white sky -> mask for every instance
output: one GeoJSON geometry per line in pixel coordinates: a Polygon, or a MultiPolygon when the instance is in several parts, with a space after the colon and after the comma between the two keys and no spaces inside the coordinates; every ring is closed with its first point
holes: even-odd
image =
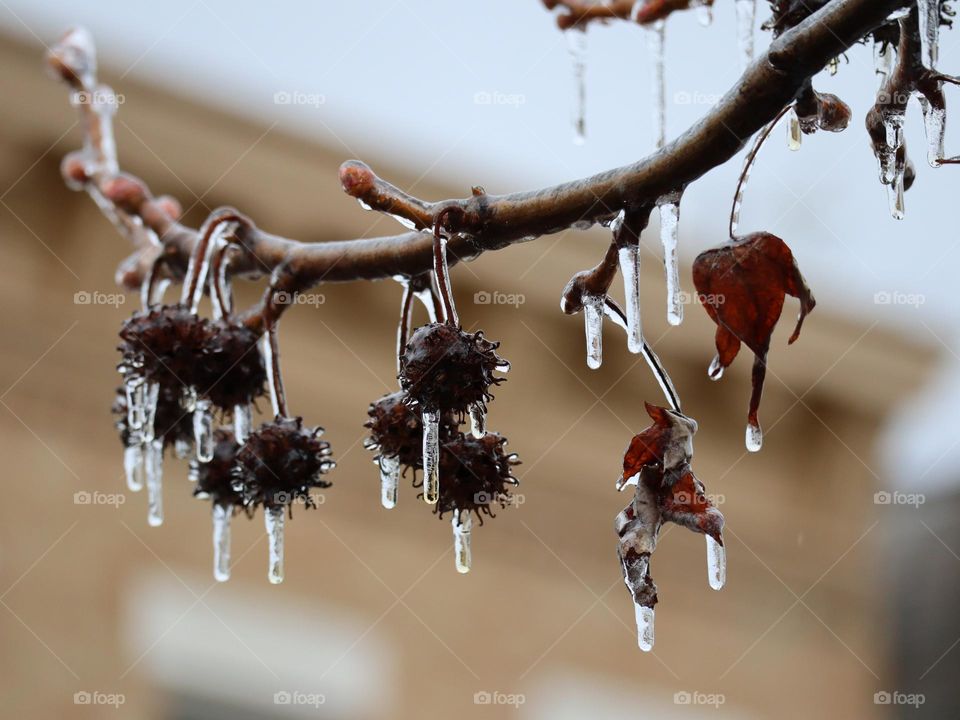
{"type": "MultiPolygon", "coordinates": [[[[490,0],[470,3],[433,0],[366,0],[358,2],[183,0],[114,2],[83,0],[2,0],[0,25],[32,42],[50,42],[70,25],[83,24],[95,34],[103,65],[237,112],[267,126],[279,119],[279,127],[341,150],[344,158],[389,158],[418,174],[428,172],[467,188],[478,183],[492,193],[529,189],[632,162],[652,150],[649,68],[643,29],[622,23],[589,31],[587,146],[575,147],[571,141],[572,79],[565,41],[538,0],[490,0]],[[276,105],[278,91],[322,98],[318,105],[276,105]],[[518,100],[511,104],[476,104],[475,95],[484,92],[518,100]]],[[[742,230],[768,229],[789,243],[822,308],[893,325],[928,342],[944,342],[944,355],[957,364],[948,377],[960,378],[957,336],[960,308],[952,293],[960,260],[960,238],[954,222],[960,167],[932,170],[926,163],[921,116],[914,106],[908,115],[906,138],[919,173],[902,222],[891,220],[862,122],[875,90],[871,49],[857,46],[836,78],[821,77],[815,86],[839,94],[854,110],[854,122],[844,134],[806,137],[801,152],[788,152],[778,128],[753,175],[742,215],[742,230]],[[873,299],[878,291],[922,296],[922,305],[878,305],[873,299]]],[[[696,102],[668,105],[668,135],[673,138],[709,109],[708,102],[733,84],[738,75],[733,2],[719,0],[714,25],[703,29],[690,14],[670,19],[667,30],[668,99],[680,93],[696,102]]],[[[714,171],[687,190],[682,207],[681,247],[686,267],[696,253],[725,239],[725,223],[740,161],[714,171]]],[[[918,413],[940,419],[911,445],[911,452],[937,456],[955,443],[951,407],[960,407],[960,380],[940,385],[918,413]]],[[[945,33],[940,67],[960,73],[960,32],[945,33]]],[[[960,467],[960,449],[954,447],[940,465],[960,467]]],[[[960,154],[960,137],[948,131],[948,153],[960,154]]],[[[899,457],[905,471],[915,463],[911,456],[899,457]]],[[[768,36],[758,32],[758,47],[765,47],[768,36]]],[[[766,19],[766,3],[761,2],[759,16],[766,19]]]]}

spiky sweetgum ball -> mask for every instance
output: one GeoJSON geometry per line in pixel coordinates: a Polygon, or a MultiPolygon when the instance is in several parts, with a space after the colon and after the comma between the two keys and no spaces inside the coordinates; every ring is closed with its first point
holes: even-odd
{"type": "Polygon", "coordinates": [[[418,328],[412,335],[401,358],[400,381],[402,387],[409,397],[426,410],[449,410],[463,414],[473,403],[484,403],[493,397],[489,392],[489,386],[501,383],[504,378],[494,378],[493,374],[496,369],[506,367],[506,362],[495,353],[500,344],[486,340],[481,332],[469,333],[446,323],[431,323],[418,328]]]}
{"type": "Polygon", "coordinates": [[[494,506],[505,507],[510,497],[509,490],[519,482],[512,476],[512,467],[520,463],[515,454],[505,454],[504,449],[507,439],[495,433],[489,433],[480,438],[460,433],[441,445],[439,474],[440,478],[440,494],[434,511],[441,519],[445,513],[457,510],[473,512],[482,524],[484,515],[494,517],[494,506]]]}
{"type": "Polygon", "coordinates": [[[231,409],[236,405],[248,404],[265,393],[266,372],[262,357],[257,346],[260,335],[241,324],[220,319],[209,323],[211,331],[208,341],[201,350],[204,381],[199,388],[218,408],[231,409]]]}
{"type": "Polygon", "coordinates": [[[330,487],[331,483],[321,478],[334,467],[329,443],[318,438],[323,428],[304,428],[300,417],[292,418],[278,417],[275,421],[264,424],[250,435],[237,454],[233,475],[234,488],[242,495],[244,507],[250,511],[259,506],[269,509],[284,507],[292,508],[293,503],[301,502],[307,507],[315,507],[309,493],[310,489],[330,487]]]}
{"type": "Polygon", "coordinates": [[[214,457],[209,462],[203,463],[191,459],[190,471],[196,482],[194,496],[203,499],[209,499],[215,504],[225,507],[239,508],[243,506],[243,495],[233,487],[233,471],[240,446],[236,442],[233,433],[223,429],[215,431],[214,457]]]}
{"type": "MultiPolygon", "coordinates": [[[[159,394],[154,423],[155,438],[162,436],[165,448],[179,443],[188,445],[193,442],[193,431],[192,414],[184,410],[181,405],[181,394],[177,388],[161,386],[159,394]]],[[[127,425],[127,407],[125,388],[121,387],[117,391],[111,410],[116,417],[115,425],[120,435],[120,439],[125,447],[129,444],[130,430],[127,425]]]]}
{"type": "Polygon", "coordinates": [[[198,360],[201,350],[210,339],[211,331],[208,321],[195,315],[184,304],[157,307],[145,312],[137,312],[123,324],[120,331],[121,344],[118,348],[123,356],[119,368],[123,374],[132,373],[144,376],[149,383],[157,382],[163,387],[179,388],[183,386],[198,387],[204,382],[204,371],[198,360]]]}
{"type": "MultiPolygon", "coordinates": [[[[364,442],[365,448],[373,450],[379,450],[380,454],[389,457],[397,457],[402,465],[416,469],[422,469],[422,423],[420,412],[408,402],[406,394],[401,391],[386,395],[370,405],[368,412],[369,420],[363,425],[370,430],[370,435],[364,442]]],[[[441,416],[440,429],[440,438],[447,438],[456,431],[456,423],[451,413],[445,413],[441,416]]]]}

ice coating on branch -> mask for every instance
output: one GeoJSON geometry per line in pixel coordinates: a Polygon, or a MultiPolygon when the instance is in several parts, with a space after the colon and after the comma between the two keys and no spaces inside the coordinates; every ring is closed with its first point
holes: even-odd
{"type": "Polygon", "coordinates": [[[791,108],[787,116],[787,146],[792,151],[796,151],[800,149],[802,140],[802,134],[799,117],[796,112],[795,108],[791,108]]]}
{"type": "Polygon", "coordinates": [[[439,497],[439,432],[440,414],[439,410],[428,410],[424,409],[422,413],[423,435],[423,493],[424,501],[429,504],[436,504],[439,497]]]}
{"type": "Polygon", "coordinates": [[[573,123],[574,133],[573,142],[577,145],[584,145],[586,138],[585,118],[586,114],[586,64],[587,42],[585,29],[575,27],[564,31],[572,64],[574,91],[574,102],[573,123]]]}
{"type": "Polygon", "coordinates": [[[924,124],[928,147],[927,155],[930,166],[936,168],[941,166],[945,151],[946,108],[935,107],[923,94],[918,96],[923,112],[924,124]]]}
{"type": "Polygon", "coordinates": [[[598,369],[602,363],[602,320],[604,313],[605,297],[600,295],[584,294],[582,298],[585,328],[586,350],[586,359],[589,369],[598,369]]]}
{"type": "Polygon", "coordinates": [[[455,563],[457,572],[463,574],[467,573],[471,570],[472,561],[471,540],[473,519],[470,510],[454,510],[451,522],[453,531],[455,552],[455,563]]]}
{"type": "Polygon", "coordinates": [[[919,12],[919,30],[921,46],[921,62],[927,68],[932,70],[936,68],[939,50],[940,0],[916,0],[919,12]]]}
{"type": "Polygon", "coordinates": [[[666,92],[665,69],[665,23],[662,19],[647,25],[647,41],[651,70],[652,105],[653,111],[653,122],[655,145],[658,149],[664,146],[666,139],[666,92]]]}
{"type": "Polygon", "coordinates": [[[269,332],[265,332],[261,338],[260,343],[260,350],[263,359],[264,365],[267,369],[267,377],[268,389],[271,402],[271,406],[274,417],[281,415],[280,396],[280,389],[277,384],[277,374],[271,370],[275,365],[275,360],[269,332]]]}
{"type": "Polygon", "coordinates": [[[618,249],[619,265],[624,284],[627,339],[628,350],[633,353],[642,353],[643,345],[640,292],[640,257],[639,244],[631,244],[618,249]]]}
{"type": "Polygon", "coordinates": [[[726,559],[725,548],[709,535],[705,535],[706,541],[708,576],[708,581],[711,588],[715,590],[720,590],[724,587],[726,580],[726,559]]]}
{"type": "Polygon", "coordinates": [[[163,524],[162,479],[163,467],[162,463],[163,443],[162,439],[155,439],[144,444],[144,467],[145,481],[148,497],[148,524],[152,527],[157,527],[163,524]]]}
{"type": "Polygon", "coordinates": [[[285,510],[284,506],[264,508],[264,515],[265,527],[268,538],[268,579],[271,584],[278,584],[284,581],[284,536],[285,510]]]}
{"type": "Polygon", "coordinates": [[[213,572],[215,580],[219,582],[224,582],[230,579],[231,531],[230,524],[234,509],[232,505],[224,505],[215,502],[212,506],[213,532],[214,566],[213,572]]]}
{"type": "Polygon", "coordinates": [[[469,410],[471,429],[471,434],[477,438],[481,438],[486,432],[486,408],[484,403],[480,402],[476,402],[471,405],[469,410]]]}
{"type": "Polygon", "coordinates": [[[391,509],[396,506],[398,497],[398,485],[400,473],[400,459],[396,456],[389,456],[381,454],[377,460],[380,472],[381,488],[381,505],[387,509],[391,509]]]}
{"type": "Polygon", "coordinates": [[[756,0],[736,0],[735,4],[737,21],[737,37],[741,72],[745,70],[754,59],[754,29],[756,14],[756,0]]]}
{"type": "Polygon", "coordinates": [[[676,326],[682,323],[683,317],[683,305],[679,277],[678,240],[680,208],[680,193],[672,193],[658,199],[657,204],[660,221],[660,237],[663,248],[666,277],[667,303],[667,317],[669,324],[676,326]]]}

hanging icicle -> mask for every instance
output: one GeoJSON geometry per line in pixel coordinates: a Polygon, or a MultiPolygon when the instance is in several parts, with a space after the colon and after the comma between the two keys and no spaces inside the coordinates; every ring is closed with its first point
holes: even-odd
{"type": "Polygon", "coordinates": [[[573,140],[574,144],[579,146],[584,144],[586,140],[586,72],[587,44],[586,28],[574,27],[564,32],[566,38],[572,65],[574,92],[573,126],[574,132],[573,140]]]}
{"type": "Polygon", "coordinates": [[[469,510],[465,511],[459,509],[454,511],[451,521],[453,530],[455,550],[455,565],[458,573],[464,574],[470,571],[472,563],[471,541],[472,523],[472,517],[469,510]]]}
{"type": "Polygon", "coordinates": [[[701,26],[707,27],[711,25],[713,20],[712,4],[713,0],[691,0],[690,4],[695,10],[697,19],[701,26]]]}
{"type": "Polygon", "coordinates": [[[244,502],[243,494],[234,487],[234,468],[238,452],[240,447],[234,435],[226,427],[216,430],[214,456],[210,461],[202,463],[193,458],[190,463],[190,477],[195,482],[194,497],[211,501],[213,560],[213,574],[216,581],[225,583],[230,576],[231,540],[231,519],[244,502]]]}
{"type": "Polygon", "coordinates": [[[584,294],[583,299],[583,308],[585,328],[586,350],[586,358],[587,366],[591,369],[597,369],[601,367],[602,361],[602,321],[604,310],[605,296],[584,294]]]}
{"type": "Polygon", "coordinates": [[[942,0],[917,0],[919,12],[919,31],[921,47],[921,61],[924,67],[935,71],[938,60],[939,48],[939,31],[941,16],[940,6],[942,0]]]}
{"type": "Polygon", "coordinates": [[[396,506],[398,497],[398,488],[400,472],[400,459],[396,456],[389,456],[381,454],[377,461],[380,473],[381,487],[381,505],[387,509],[391,509],[396,506]]]}
{"type": "Polygon", "coordinates": [[[430,410],[424,409],[422,413],[423,433],[423,443],[424,501],[429,504],[436,504],[439,497],[439,426],[440,414],[439,410],[430,410]]]}
{"type": "MultiPolygon", "coordinates": [[[[665,65],[665,21],[659,20],[646,26],[648,53],[650,58],[653,118],[653,124],[655,144],[656,149],[662,148],[666,142],[666,88],[665,65]]],[[[642,0],[634,8],[642,4],[642,0]]]]}
{"type": "Polygon", "coordinates": [[[681,193],[677,191],[663,196],[656,201],[660,220],[660,236],[663,249],[666,277],[667,299],[667,317],[669,324],[676,326],[682,324],[683,314],[683,303],[679,278],[678,237],[681,193]]]}
{"type": "Polygon", "coordinates": [[[928,147],[927,155],[930,166],[936,168],[941,167],[945,154],[946,109],[942,107],[935,107],[923,94],[917,94],[923,113],[925,131],[928,147]]]}
{"type": "Polygon", "coordinates": [[[787,147],[792,151],[799,151],[802,141],[802,132],[799,118],[794,107],[792,107],[788,113],[787,136],[787,147]]]}
{"type": "Polygon", "coordinates": [[[640,234],[647,224],[650,211],[648,207],[629,213],[621,211],[611,225],[614,241],[617,246],[619,268],[623,281],[625,297],[627,340],[628,351],[639,354],[643,349],[643,340],[640,289],[640,234]]]}
{"type": "Polygon", "coordinates": [[[284,539],[285,509],[281,507],[265,508],[264,515],[265,527],[268,538],[268,579],[271,584],[278,584],[284,581],[284,539]]]}
{"type": "Polygon", "coordinates": [[[754,31],[756,16],[756,0],[736,0],[735,4],[737,20],[737,38],[741,73],[753,62],[755,48],[754,31]]]}
{"type": "Polygon", "coordinates": [[[215,502],[212,507],[213,530],[214,568],[214,577],[217,582],[226,582],[230,577],[231,541],[231,529],[230,524],[234,509],[233,505],[221,505],[215,502]]]}

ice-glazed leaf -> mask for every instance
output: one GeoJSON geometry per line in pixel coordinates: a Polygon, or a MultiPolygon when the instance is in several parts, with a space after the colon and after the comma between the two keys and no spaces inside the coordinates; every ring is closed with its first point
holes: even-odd
{"type": "Polygon", "coordinates": [[[680,477],[672,486],[664,489],[664,494],[660,502],[662,516],[663,520],[675,523],[694,531],[709,535],[719,544],[723,545],[722,533],[723,517],[706,495],[703,484],[696,477],[688,465],[685,465],[680,473],[680,477]]]}
{"type": "Polygon", "coordinates": [[[652,425],[633,437],[625,453],[623,463],[623,474],[617,484],[617,489],[622,490],[645,466],[658,465],[664,470],[669,470],[689,461],[692,456],[692,439],[697,429],[696,421],[672,410],[645,402],[645,407],[649,416],[654,421],[652,425]]]}

